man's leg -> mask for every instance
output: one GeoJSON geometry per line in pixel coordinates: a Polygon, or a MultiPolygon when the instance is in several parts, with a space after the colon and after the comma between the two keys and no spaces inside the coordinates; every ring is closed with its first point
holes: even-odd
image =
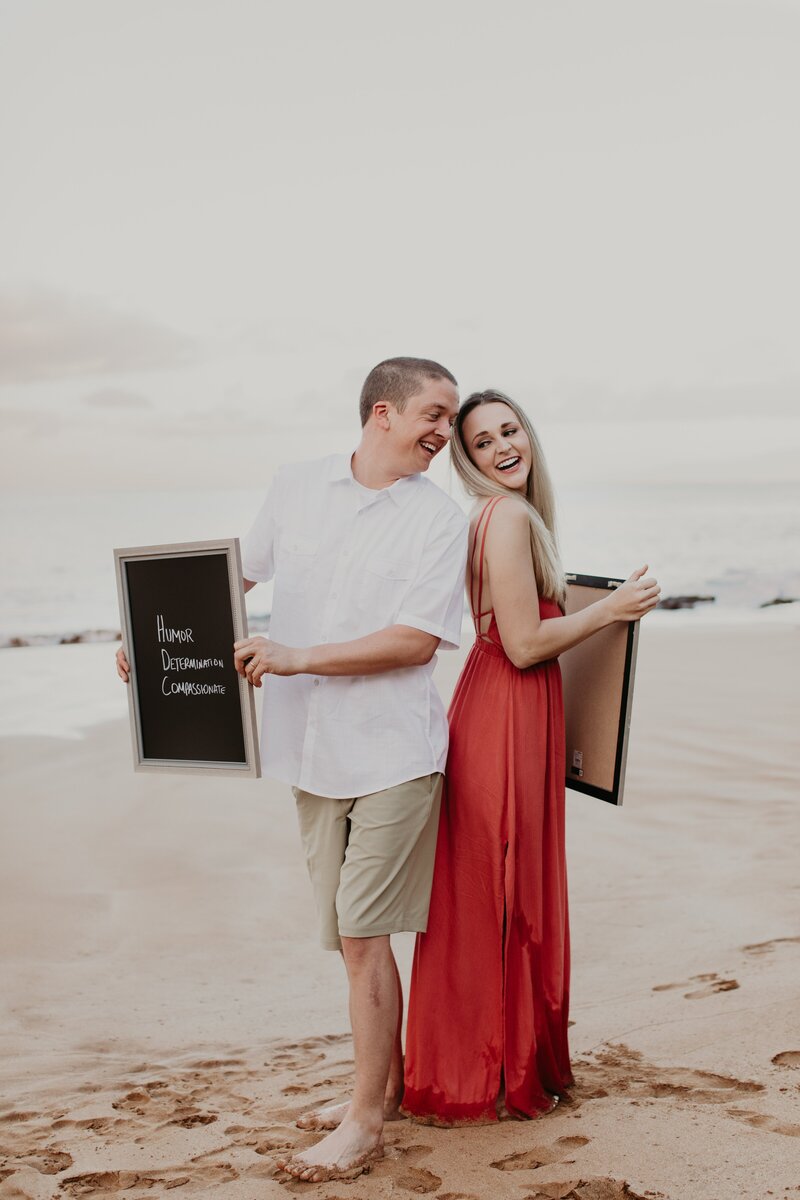
{"type": "MultiPolygon", "coordinates": [[[[403,995],[401,981],[394,954],[389,950],[396,980],[398,1013],[395,1037],[384,1098],[384,1121],[395,1121],[403,1119],[399,1108],[404,1088],[404,1063],[402,1043],[403,995]]],[[[321,1132],[338,1128],[347,1113],[350,1100],[314,1109],[303,1115],[296,1121],[296,1125],[301,1129],[321,1132]]]]}
{"type": "MultiPolygon", "coordinates": [[[[356,1076],[354,1095],[339,1126],[318,1144],[302,1154],[277,1160],[279,1165],[301,1179],[319,1183],[382,1154],[383,1107],[393,1061],[393,1086],[396,1095],[402,1087],[402,1055],[399,1033],[401,1006],[399,977],[388,939],[392,931],[425,929],[438,824],[441,775],[434,774],[356,799],[348,813],[350,829],[336,897],[336,918],[350,985],[350,1006],[354,1040],[356,1076]]],[[[308,861],[313,878],[319,874],[308,861]]],[[[297,793],[299,810],[303,793],[297,793]]]]}
{"type": "MultiPolygon", "coordinates": [[[[349,813],[354,802],[318,796],[292,788],[297,804],[298,820],[309,872],[314,888],[316,904],[320,918],[323,946],[332,949],[340,946],[336,908],[336,895],[339,885],[341,867],[346,853],[348,838],[349,813]]],[[[403,1089],[403,1063],[401,1038],[402,998],[400,978],[395,965],[398,994],[399,1017],[384,1106],[385,1120],[400,1120],[399,1106],[403,1089]]],[[[295,1122],[303,1130],[324,1131],[335,1129],[344,1118],[349,1104],[348,1100],[309,1111],[295,1122]]]]}
{"type": "Polygon", "coordinates": [[[313,1182],[326,1179],[326,1168],[340,1172],[359,1166],[371,1157],[379,1157],[384,1149],[382,1136],[385,1097],[392,1059],[397,1050],[397,1036],[399,1012],[398,976],[388,934],[379,937],[341,938],[350,987],[350,1008],[355,1060],[355,1083],[353,1095],[343,1119],[336,1129],[309,1150],[278,1162],[281,1167],[298,1178],[313,1182]]]}

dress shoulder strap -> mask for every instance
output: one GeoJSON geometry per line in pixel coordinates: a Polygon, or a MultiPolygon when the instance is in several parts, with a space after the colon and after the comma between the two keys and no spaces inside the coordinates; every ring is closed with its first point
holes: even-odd
{"type": "Polygon", "coordinates": [[[476,631],[480,636],[479,623],[481,618],[487,615],[491,610],[482,611],[481,607],[482,601],[485,550],[486,537],[493,512],[497,506],[505,497],[500,496],[491,498],[484,507],[476,525],[472,550],[470,576],[470,604],[472,611],[473,619],[476,623],[476,631]],[[475,559],[476,549],[479,554],[478,565],[477,610],[475,604],[475,559]]]}

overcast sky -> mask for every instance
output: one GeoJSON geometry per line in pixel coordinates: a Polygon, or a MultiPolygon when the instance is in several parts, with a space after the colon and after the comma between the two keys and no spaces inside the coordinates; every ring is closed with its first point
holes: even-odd
{"type": "Polygon", "coordinates": [[[282,3],[260,0],[0,0],[0,272],[0,407],[7,447],[0,461],[6,487],[186,485],[202,463],[216,462],[219,487],[284,461],[351,444],[360,380],[377,360],[396,353],[435,356],[455,371],[463,389],[500,385],[525,403],[556,458],[629,478],[800,478],[800,273],[798,127],[800,112],[800,0],[754,0],[427,0],[282,3]]]}

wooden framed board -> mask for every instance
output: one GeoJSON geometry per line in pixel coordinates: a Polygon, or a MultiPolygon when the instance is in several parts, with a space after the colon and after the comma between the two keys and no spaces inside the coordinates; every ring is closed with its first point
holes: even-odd
{"type": "MultiPolygon", "coordinates": [[[[618,806],[622,804],[625,777],[639,627],[639,621],[614,623],[561,655],[559,659],[563,678],[566,737],[566,785],[570,788],[601,799],[618,806]]],[[[622,580],[583,575],[567,574],[566,615],[579,611],[621,585],[622,580]]]]}
{"type": "Polygon", "coordinates": [[[260,767],[253,688],[234,669],[233,642],[248,635],[238,539],[114,549],[123,644],[131,669],[128,695],[135,771],[260,777],[260,767]]]}

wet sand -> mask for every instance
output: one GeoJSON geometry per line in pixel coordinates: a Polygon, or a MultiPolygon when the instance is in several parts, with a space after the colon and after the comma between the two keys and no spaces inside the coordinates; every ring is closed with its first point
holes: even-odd
{"type": "MultiPolygon", "coordinates": [[[[134,776],[125,721],[96,726],[81,740],[20,736],[3,739],[3,834],[0,852],[0,941],[4,981],[0,1030],[0,1198],[192,1196],[275,1199],[297,1191],[331,1200],[430,1194],[440,1200],[653,1197],[681,1200],[800,1199],[800,915],[796,669],[800,633],[795,622],[693,627],[663,622],[642,630],[625,807],[567,793],[573,960],[572,1047],[577,1085],[573,1097],[541,1120],[445,1131],[403,1121],[387,1126],[387,1157],[356,1181],[313,1185],[282,1181],[270,1161],[274,1149],[309,1145],[319,1136],[298,1131],[293,1122],[307,1107],[346,1096],[352,1065],[342,964],[316,945],[313,910],[288,790],[274,783],[134,776]]],[[[462,655],[442,655],[437,677],[448,693],[462,655]]],[[[53,669],[73,672],[85,647],[70,647],[53,669]]],[[[407,980],[413,939],[401,936],[395,946],[407,980]]]]}

